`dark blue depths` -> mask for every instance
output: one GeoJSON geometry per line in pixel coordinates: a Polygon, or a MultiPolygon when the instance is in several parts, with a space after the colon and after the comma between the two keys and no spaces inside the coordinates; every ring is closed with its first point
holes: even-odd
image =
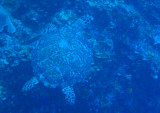
{"type": "MultiPolygon", "coordinates": [[[[160,13],[160,2],[157,0],[150,0],[146,1],[142,0],[53,0],[55,1],[47,0],[9,0],[1,0],[0,17],[1,22],[0,23],[0,113],[160,113],[160,82],[159,78],[160,70],[160,13]],[[92,52],[93,58],[92,68],[83,81],[74,83],[73,87],[76,97],[75,104],[70,105],[65,99],[65,96],[59,86],[55,88],[46,87],[41,82],[30,90],[25,92],[22,89],[23,85],[35,75],[33,71],[32,60],[31,54],[34,47],[34,43],[37,43],[41,36],[46,33],[53,31],[60,31],[63,33],[62,28],[68,27],[73,28],[74,23],[85,15],[89,15],[94,18],[92,22],[86,22],[87,28],[76,30],[76,32],[80,34],[79,40],[89,47],[92,52]]],[[[75,29],[74,28],[72,36],[66,34],[65,36],[73,38],[75,33],[75,29]]],[[[79,26],[82,24],[77,24],[75,25],[79,26]]]]}

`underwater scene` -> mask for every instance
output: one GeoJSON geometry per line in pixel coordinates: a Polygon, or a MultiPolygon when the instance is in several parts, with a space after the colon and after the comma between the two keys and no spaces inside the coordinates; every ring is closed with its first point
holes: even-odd
{"type": "Polygon", "coordinates": [[[0,0],[0,113],[160,113],[160,0],[0,0]]]}

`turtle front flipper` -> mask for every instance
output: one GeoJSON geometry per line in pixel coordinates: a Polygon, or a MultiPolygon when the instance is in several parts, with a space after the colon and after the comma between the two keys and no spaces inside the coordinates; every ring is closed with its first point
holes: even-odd
{"type": "Polygon", "coordinates": [[[66,88],[65,86],[62,90],[62,91],[65,95],[65,97],[66,101],[70,104],[74,104],[75,102],[75,96],[74,89],[72,87],[68,86],[66,88]]]}
{"type": "Polygon", "coordinates": [[[22,91],[26,91],[31,89],[32,88],[37,84],[39,83],[38,79],[36,77],[32,77],[29,81],[26,82],[22,88],[22,91]]]}

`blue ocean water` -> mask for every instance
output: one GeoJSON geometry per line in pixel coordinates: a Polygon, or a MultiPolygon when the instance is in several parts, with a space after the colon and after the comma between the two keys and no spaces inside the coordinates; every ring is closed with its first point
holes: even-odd
{"type": "Polygon", "coordinates": [[[159,79],[160,69],[160,1],[156,0],[68,0],[33,0],[0,0],[0,113],[160,113],[160,77],[159,79]]]}

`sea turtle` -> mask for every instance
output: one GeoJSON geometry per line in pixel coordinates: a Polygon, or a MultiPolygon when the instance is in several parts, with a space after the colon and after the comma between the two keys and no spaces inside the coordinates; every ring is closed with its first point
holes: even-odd
{"type": "Polygon", "coordinates": [[[89,71],[90,71],[93,60],[92,53],[87,44],[84,40],[86,39],[83,35],[82,31],[88,24],[93,18],[91,16],[87,15],[79,19],[73,24],[70,26],[66,26],[62,28],[55,31],[49,30],[49,33],[47,32],[43,35],[41,37],[36,43],[33,48],[32,52],[32,56],[31,60],[35,76],[28,81],[23,87],[22,90],[25,91],[31,89],[34,85],[40,83],[38,82],[42,82],[45,86],[49,87],[54,88],[58,86],[62,87],[62,91],[65,95],[66,100],[71,104],[75,104],[75,95],[74,91],[72,87],[75,83],[82,81],[85,79],[89,71]]]}

